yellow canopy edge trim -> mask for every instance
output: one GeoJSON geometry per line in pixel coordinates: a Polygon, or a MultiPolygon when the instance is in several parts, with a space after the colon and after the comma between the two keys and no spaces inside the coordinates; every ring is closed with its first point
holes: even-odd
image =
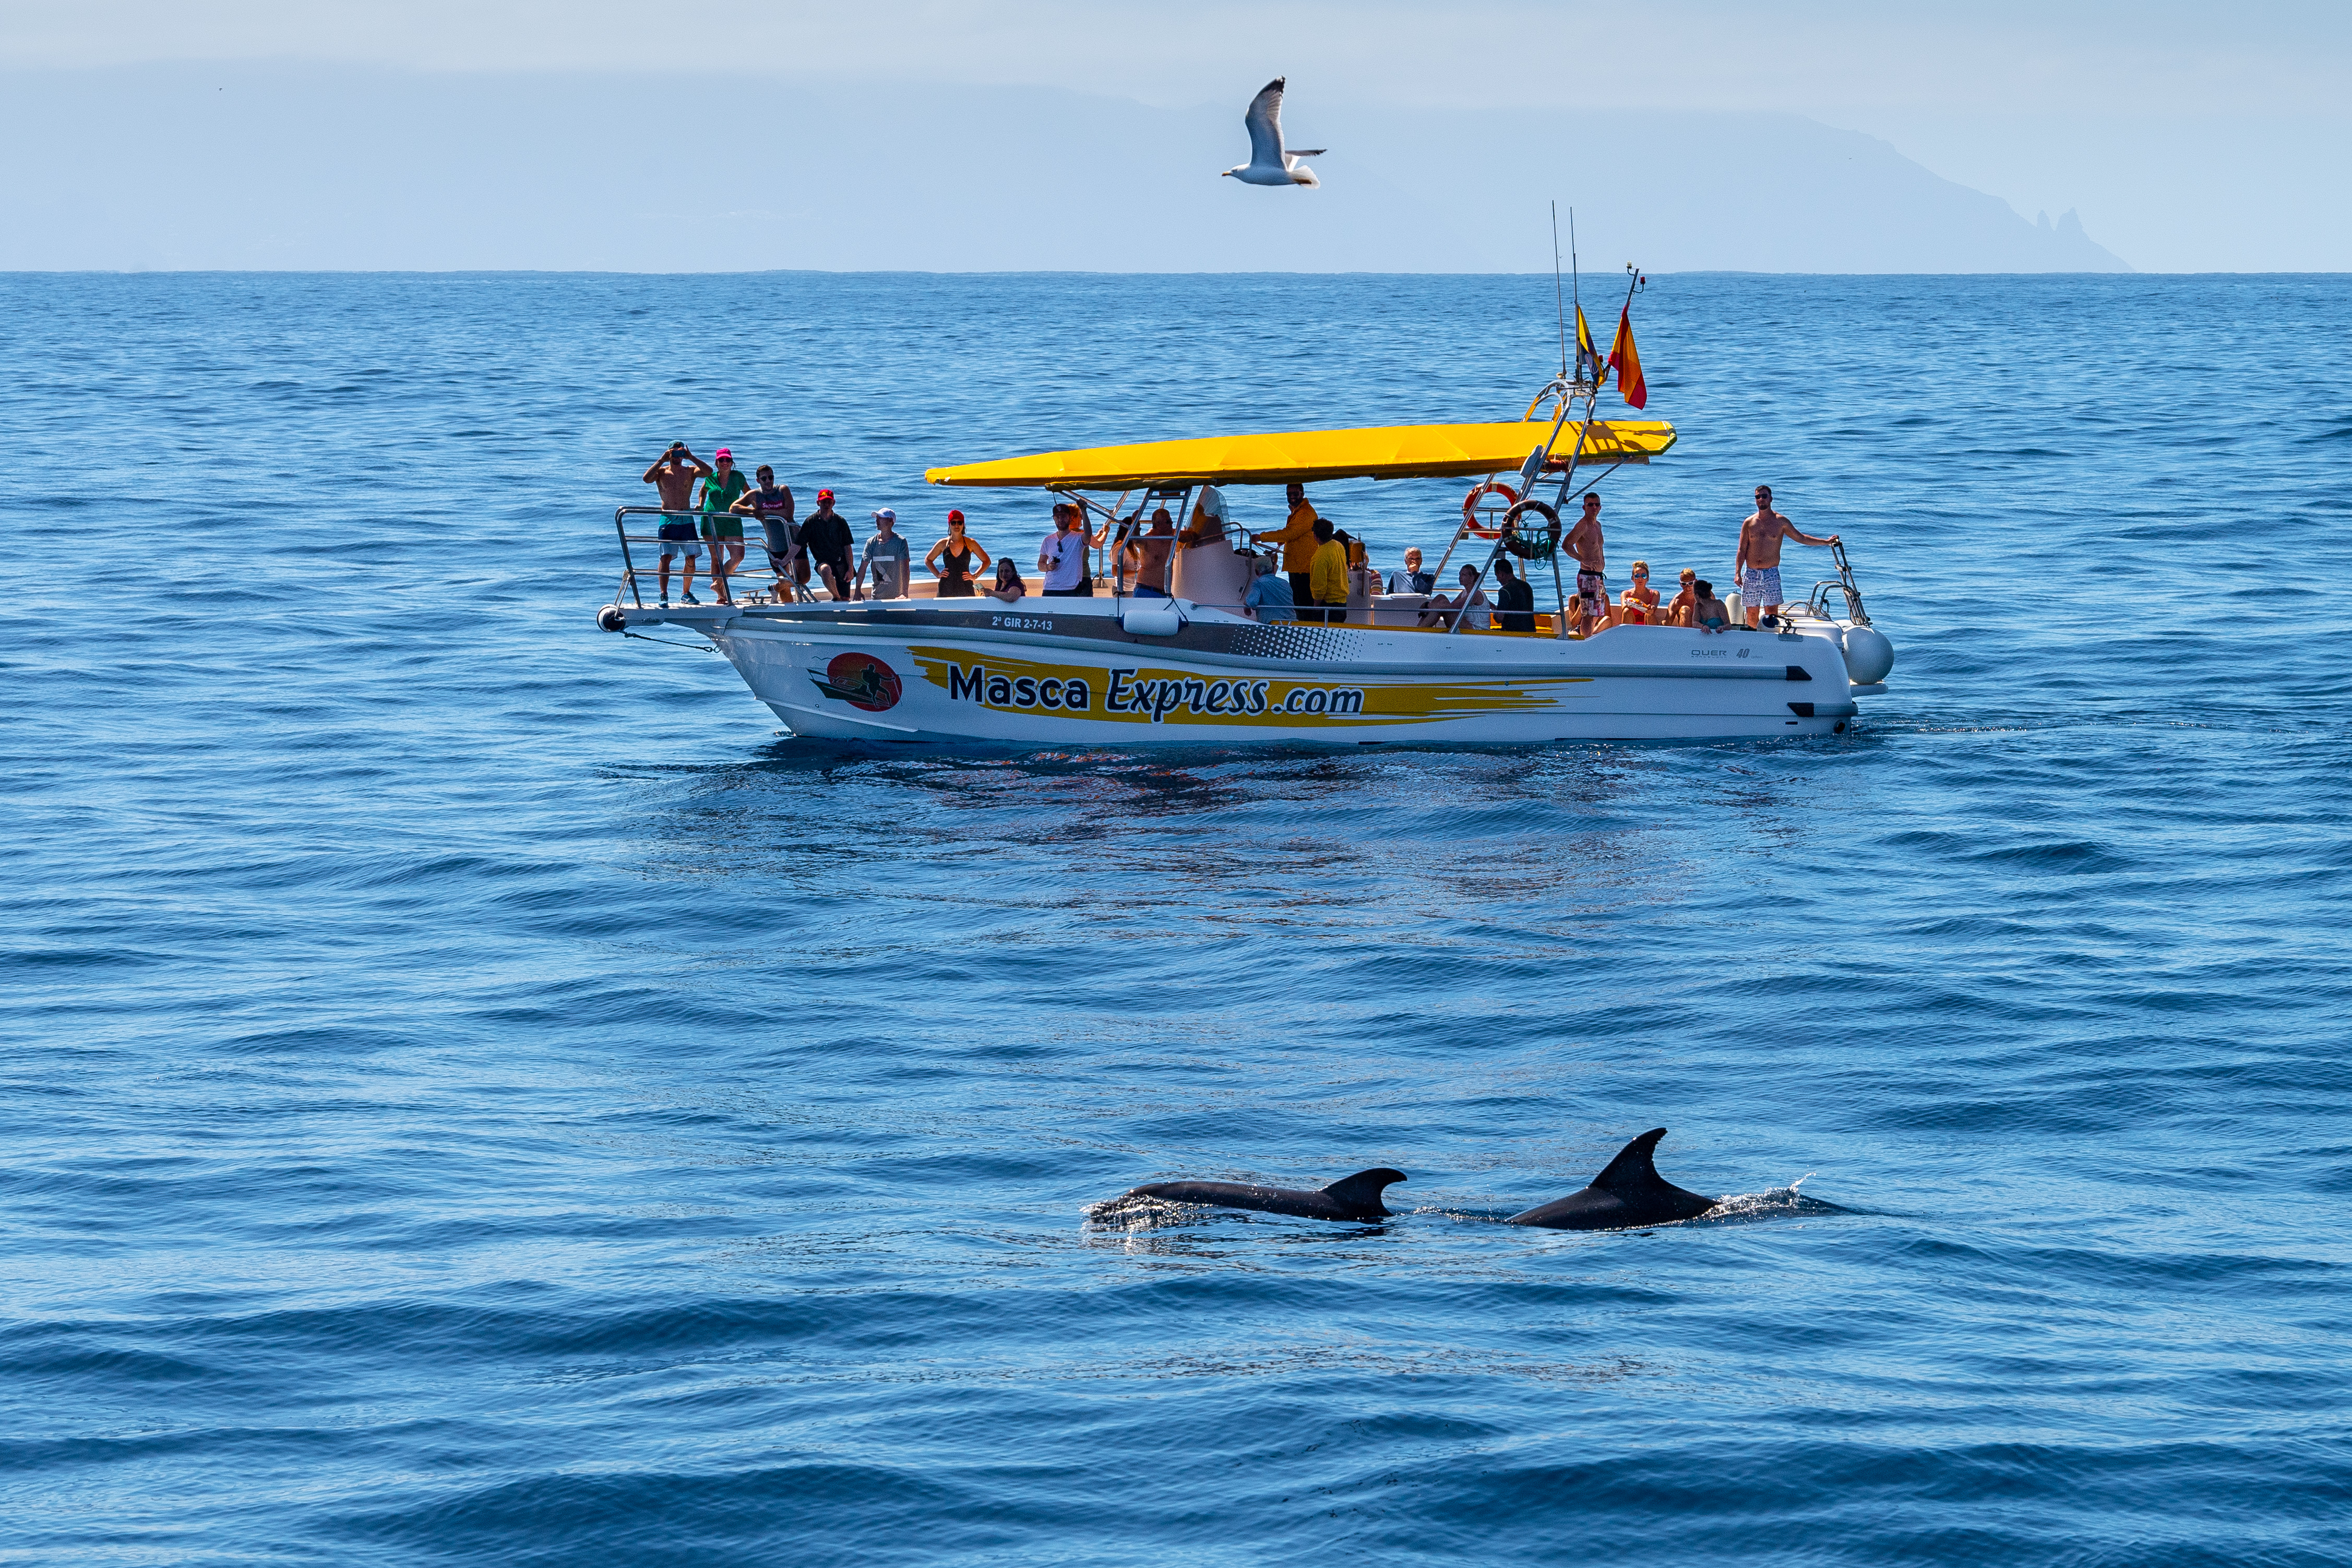
{"type": "MultiPolygon", "coordinates": [[[[1235,435],[1061,451],[929,469],[926,482],[950,486],[1117,489],[1173,484],[1262,485],[1369,477],[1377,479],[1482,476],[1518,468],[1549,434],[1549,421],[1385,427],[1235,435]]],[[[1582,464],[1645,463],[1667,451],[1677,438],[1670,423],[1594,421],[1585,440],[1582,464]]],[[[1576,424],[1565,428],[1551,466],[1563,467],[1575,444],[1576,424]]]]}

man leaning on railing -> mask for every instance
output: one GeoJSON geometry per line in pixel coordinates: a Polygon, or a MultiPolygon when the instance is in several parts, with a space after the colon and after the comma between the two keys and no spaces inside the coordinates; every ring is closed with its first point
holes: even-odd
{"type": "Polygon", "coordinates": [[[773,467],[762,464],[756,471],[757,485],[733,504],[733,510],[757,517],[761,525],[769,564],[775,577],[775,599],[781,603],[792,601],[795,596],[794,585],[808,580],[808,569],[800,549],[800,531],[795,519],[795,501],[789,487],[776,483],[773,467]]]}

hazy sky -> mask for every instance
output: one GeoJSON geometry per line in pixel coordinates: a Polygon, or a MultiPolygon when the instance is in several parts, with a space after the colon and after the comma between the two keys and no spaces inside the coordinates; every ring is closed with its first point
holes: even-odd
{"type": "MultiPolygon", "coordinates": [[[[1781,110],[1883,138],[1938,174],[2003,199],[2026,216],[2076,208],[2093,237],[2144,270],[2352,269],[2352,5],[2013,4],[1902,10],[1884,5],[1780,5],[1663,0],[1630,5],[1305,3],[866,4],[671,0],[658,6],[612,0],[419,0],[211,5],[177,0],[0,1],[0,69],[85,70],[136,62],[313,60],[453,72],[705,72],[757,94],[760,78],[825,78],[872,83],[872,113],[889,117],[928,84],[1047,85],[1171,108],[1241,103],[1269,75],[1289,75],[1293,127],[1309,133],[1317,106],[1517,107],[1589,110],[1565,160],[1605,162],[1615,140],[1638,135],[1643,109],[1781,110]]],[[[1009,194],[1053,173],[1006,171],[1009,194]]]]}

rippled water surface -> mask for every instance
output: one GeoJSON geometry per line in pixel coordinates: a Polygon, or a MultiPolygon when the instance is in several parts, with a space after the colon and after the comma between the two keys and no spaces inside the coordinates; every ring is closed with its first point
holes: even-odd
{"type": "MultiPolygon", "coordinates": [[[[1609,482],[1611,559],[1726,576],[1748,488],[1769,481],[1801,527],[1842,532],[1899,664],[1853,734],[1828,743],[1468,751],[949,754],[829,750],[785,737],[718,657],[595,632],[615,573],[609,513],[669,439],[717,444],[939,532],[924,465],[1099,440],[1517,413],[1555,355],[1549,279],[782,277],[10,277],[0,501],[20,570],[8,651],[6,987],[0,993],[0,1562],[126,1563],[2340,1563],[2352,1554],[2347,1296],[2347,608],[2336,584],[2352,493],[2352,278],[1655,279],[1634,314],[1671,458],[1609,482]],[[1561,1235],[1493,1223],[1581,1186],[1627,1136],[1661,1124],[1669,1178],[1739,1202],[1727,1217],[1641,1233],[1561,1235]],[[1379,1226],[1202,1211],[1093,1224],[1088,1204],[1179,1175],[1314,1186],[1373,1164],[1410,1172],[1379,1226]]],[[[1381,556],[1439,540],[1458,485],[1331,485],[1318,500],[1381,556]]],[[[1034,500],[964,499],[992,549],[1045,532],[1034,500]]]]}

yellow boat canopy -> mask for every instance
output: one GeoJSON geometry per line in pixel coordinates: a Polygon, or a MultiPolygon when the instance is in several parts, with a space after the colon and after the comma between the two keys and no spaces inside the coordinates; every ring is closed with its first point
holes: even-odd
{"type": "MultiPolygon", "coordinates": [[[[1550,434],[1550,419],[1520,422],[1398,426],[1212,437],[1063,451],[929,469],[925,480],[939,486],[1121,490],[1146,486],[1192,484],[1265,485],[1366,477],[1379,479],[1482,476],[1517,470],[1550,434]]],[[[1667,422],[1594,422],[1586,438],[1580,466],[1646,462],[1670,449],[1677,436],[1667,422]]],[[[1577,425],[1572,420],[1563,430],[1549,467],[1559,471],[1575,449],[1577,425]]]]}

